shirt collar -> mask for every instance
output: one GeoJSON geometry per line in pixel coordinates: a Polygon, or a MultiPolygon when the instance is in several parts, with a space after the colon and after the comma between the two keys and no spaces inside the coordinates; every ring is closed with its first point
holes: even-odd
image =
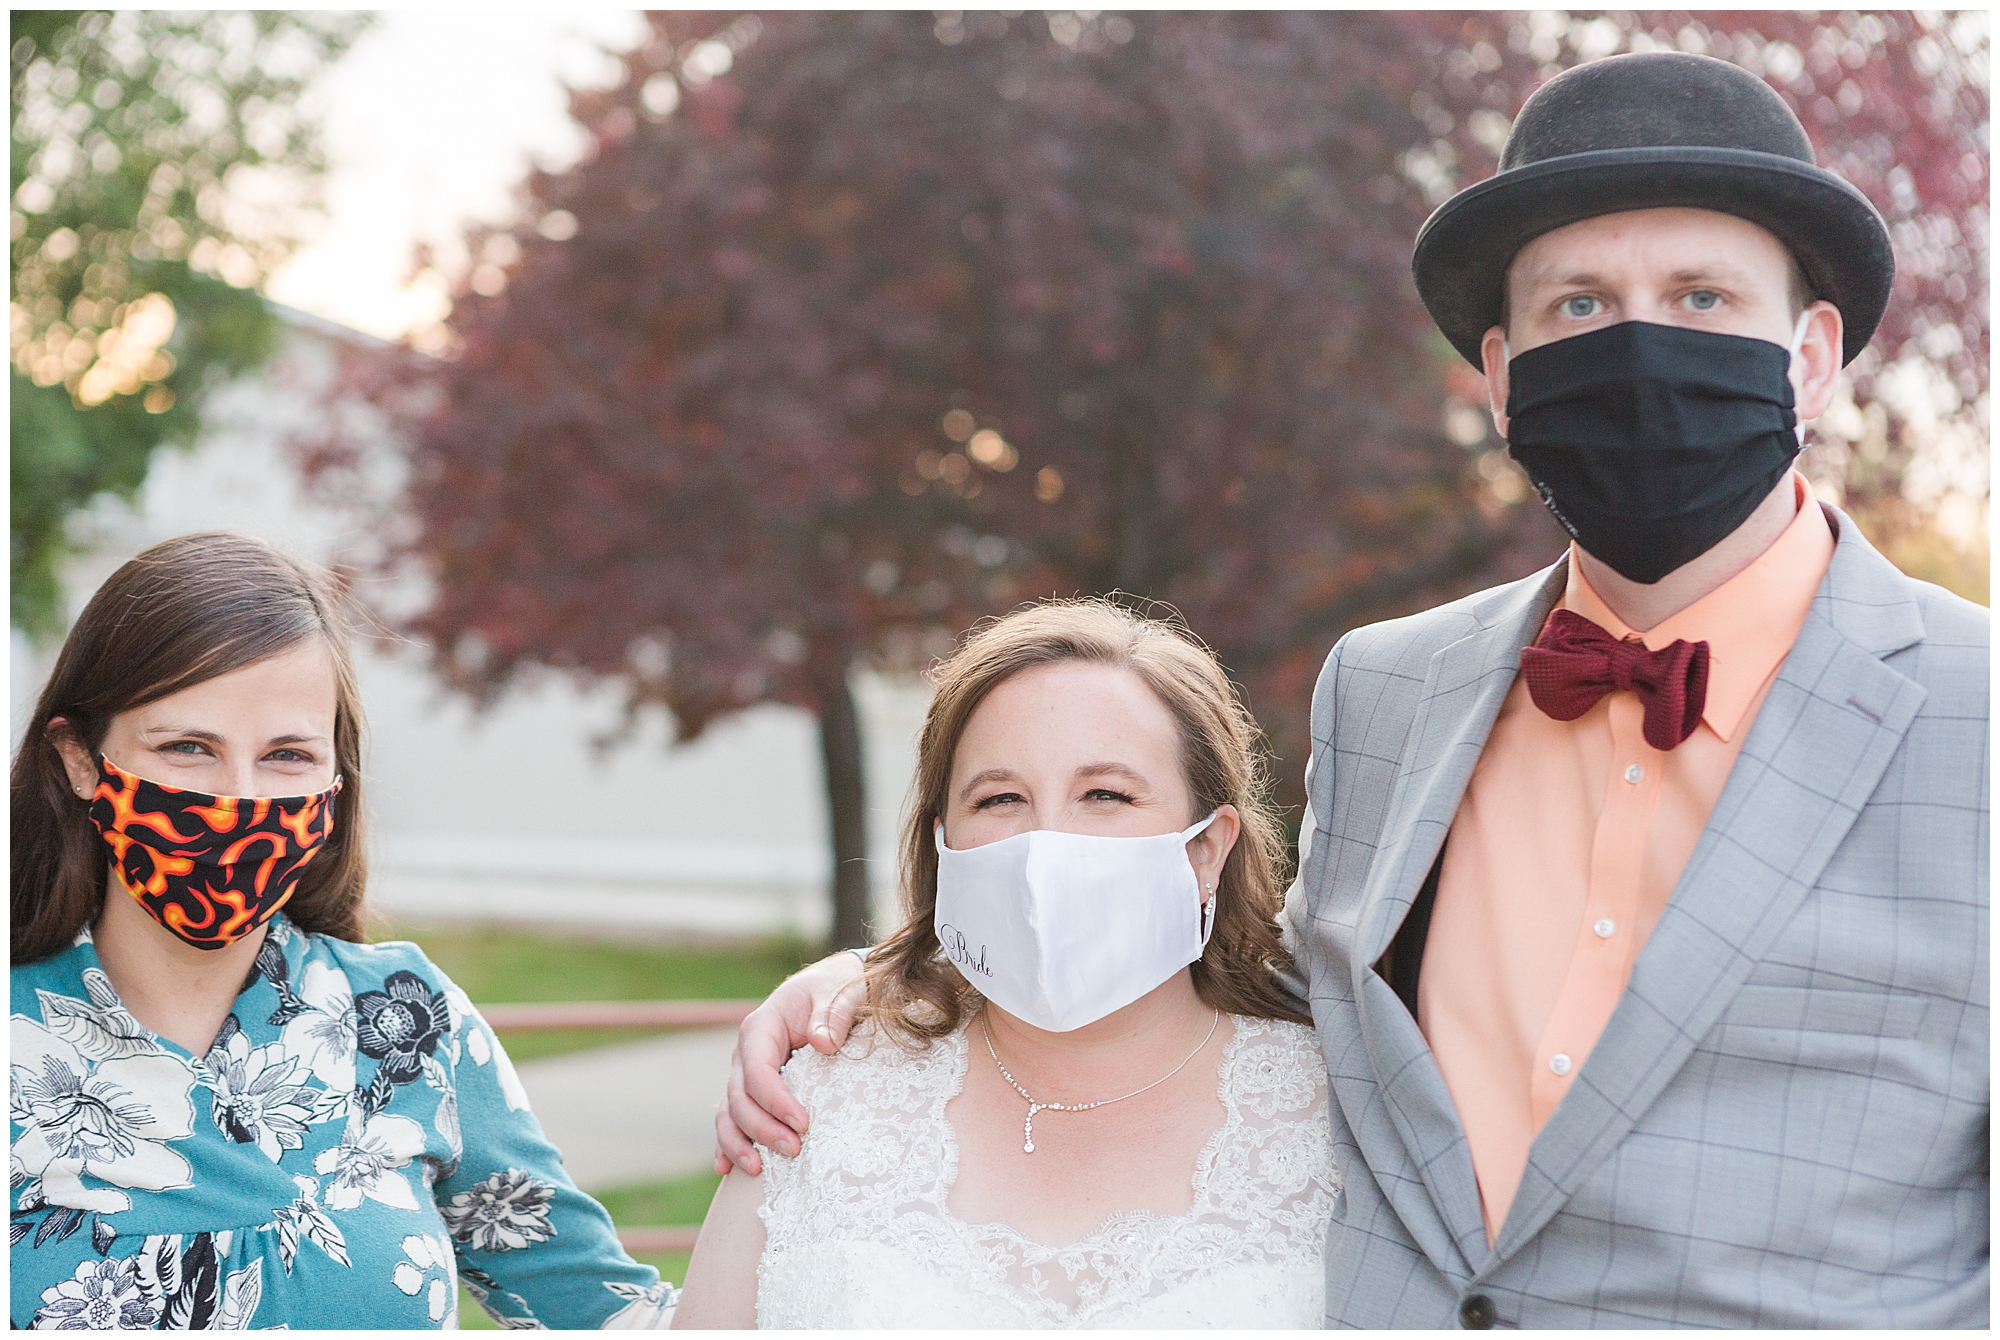
{"type": "Polygon", "coordinates": [[[1573,545],[1570,552],[1567,590],[1562,604],[1622,640],[1637,636],[1652,651],[1682,639],[1710,644],[1710,669],[1702,720],[1718,737],[1728,742],[1742,726],[1745,713],[1795,642],[1836,548],[1832,532],[1805,479],[1795,469],[1790,475],[1798,505],[1794,520],[1763,555],[1715,590],[1640,636],[1616,616],[1588,583],[1573,545]]]}

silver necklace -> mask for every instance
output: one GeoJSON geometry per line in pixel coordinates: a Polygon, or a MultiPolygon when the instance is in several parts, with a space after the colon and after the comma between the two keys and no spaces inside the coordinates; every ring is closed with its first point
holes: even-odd
{"type": "Polygon", "coordinates": [[[1177,1074],[1203,1050],[1219,1025],[1220,1012],[1218,1008],[1208,1032],[1194,1050],[1167,1074],[1147,1085],[1118,1097],[1077,1104],[1036,1101],[1009,1072],[994,1050],[990,1035],[982,1018],[981,1029],[987,1048],[999,1071],[1010,1085],[1029,1105],[1024,1127],[1024,1153],[1032,1153],[1035,1149],[1032,1127],[1035,1116],[1042,1110],[1082,1112],[1137,1096],[1165,1082],[1177,1074]]]}

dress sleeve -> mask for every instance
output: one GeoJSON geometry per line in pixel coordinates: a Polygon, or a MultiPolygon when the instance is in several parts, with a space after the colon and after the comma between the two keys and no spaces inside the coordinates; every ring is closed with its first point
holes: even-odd
{"type": "Polygon", "coordinates": [[[559,1329],[664,1327],[679,1293],[651,1267],[635,1262],[621,1247],[606,1209],[574,1185],[529,1107],[527,1096],[499,1040],[457,986],[446,986],[454,1027],[448,1048],[461,1126],[462,1155],[433,1185],[436,1204],[454,1243],[461,1281],[502,1326],[542,1326],[559,1329]]]}

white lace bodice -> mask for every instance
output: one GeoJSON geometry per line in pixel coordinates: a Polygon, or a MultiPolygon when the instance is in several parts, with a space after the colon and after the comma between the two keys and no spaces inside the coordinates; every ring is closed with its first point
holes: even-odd
{"type": "Polygon", "coordinates": [[[952,1216],[946,1203],[958,1172],[959,1148],[944,1111],[963,1086],[969,1053],[965,1029],[916,1054],[887,1041],[859,1036],[842,1057],[801,1050],[785,1068],[787,1083],[811,1113],[811,1130],[796,1161],[764,1152],[766,1246],[759,1265],[758,1318],[761,1328],[945,1327],[1176,1328],[1318,1327],[1323,1323],[1325,1234],[1338,1189],[1328,1122],[1325,1067],[1311,1028],[1238,1016],[1219,1068],[1218,1091],[1226,1116],[1195,1161],[1192,1208],[1181,1214],[1122,1212],[1071,1246],[1045,1247],[1002,1223],[969,1224],[952,1216]]]}

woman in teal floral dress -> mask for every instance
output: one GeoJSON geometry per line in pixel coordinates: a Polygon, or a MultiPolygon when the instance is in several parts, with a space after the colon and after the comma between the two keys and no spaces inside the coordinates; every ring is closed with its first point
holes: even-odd
{"type": "Polygon", "coordinates": [[[342,621],[325,577],[253,539],[212,533],[165,542],[126,564],[95,596],[67,640],[12,769],[11,1323],[38,1328],[413,1328],[454,1326],[459,1281],[506,1327],[656,1327],[670,1314],[674,1289],[623,1253],[606,1212],[572,1184],[538,1125],[503,1048],[469,1001],[412,943],[362,944],[361,720],[342,621]]]}

